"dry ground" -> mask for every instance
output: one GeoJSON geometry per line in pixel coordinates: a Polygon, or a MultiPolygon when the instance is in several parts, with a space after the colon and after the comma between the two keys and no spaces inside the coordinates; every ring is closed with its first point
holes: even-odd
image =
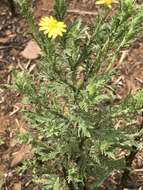
{"type": "MultiPolygon", "coordinates": [[[[23,145],[19,145],[16,138],[16,131],[23,131],[27,130],[25,124],[21,118],[19,111],[21,107],[20,99],[20,95],[15,92],[8,87],[11,83],[11,75],[13,70],[17,69],[21,70],[27,68],[35,68],[32,66],[37,64],[37,60],[29,60],[22,57],[20,53],[23,50],[30,38],[27,34],[28,29],[24,21],[17,11],[16,17],[12,17],[10,10],[5,2],[1,0],[0,5],[0,190],[39,190],[38,186],[34,187],[31,183],[30,179],[30,173],[23,174],[16,172],[16,166],[20,164],[23,159],[25,159],[28,152],[28,148],[23,145]],[[24,153],[21,157],[19,156],[23,151],[24,153]]],[[[123,52],[127,60],[124,60],[125,64],[121,69],[121,75],[114,80],[120,85],[120,89],[118,93],[120,98],[124,96],[130,91],[135,94],[138,89],[143,88],[143,39],[139,38],[134,44],[127,53],[123,52]]],[[[96,9],[95,5],[94,0],[69,0],[70,6],[68,13],[68,19],[72,20],[73,18],[81,16],[86,22],[96,14],[96,9]]],[[[34,13],[37,19],[42,15],[48,14],[51,10],[53,5],[53,1],[45,0],[39,0],[37,1],[33,1],[34,9],[34,13]]],[[[134,178],[132,182],[139,180],[143,182],[143,158],[141,152],[137,154],[134,160],[134,164],[137,169],[139,169],[134,178]]],[[[143,124],[143,117],[141,117],[139,122],[143,124]]],[[[105,189],[110,190],[109,183],[105,189]]],[[[140,190],[143,189],[140,185],[140,190]]]]}

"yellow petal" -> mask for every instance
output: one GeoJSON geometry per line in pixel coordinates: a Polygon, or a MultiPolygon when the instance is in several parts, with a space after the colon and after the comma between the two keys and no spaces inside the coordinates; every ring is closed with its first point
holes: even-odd
{"type": "Polygon", "coordinates": [[[40,20],[39,27],[40,25],[39,30],[44,32],[44,34],[48,34],[48,37],[51,38],[55,39],[58,36],[63,36],[63,33],[67,32],[66,31],[66,24],[65,26],[64,22],[58,21],[51,16],[49,17],[44,17],[40,20]]]}

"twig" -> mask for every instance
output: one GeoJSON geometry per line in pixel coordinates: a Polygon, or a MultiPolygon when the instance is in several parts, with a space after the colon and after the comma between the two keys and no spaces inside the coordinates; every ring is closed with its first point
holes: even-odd
{"type": "Polygon", "coordinates": [[[29,59],[25,67],[26,71],[28,69],[31,64],[31,60],[29,59]]]}
{"type": "Polygon", "coordinates": [[[15,108],[9,115],[9,116],[13,116],[15,114],[20,111],[21,107],[16,105],[14,105],[14,109],[15,108]]]}
{"type": "Polygon", "coordinates": [[[124,52],[123,50],[119,61],[119,65],[121,65],[127,57],[128,55],[128,50],[124,50],[124,52]]]}
{"type": "Polygon", "coordinates": [[[82,15],[86,15],[97,16],[97,12],[87,11],[83,11],[76,9],[71,9],[66,11],[68,12],[66,13],[72,13],[82,15]]]}
{"type": "Polygon", "coordinates": [[[19,68],[23,71],[25,71],[24,65],[23,67],[22,65],[18,60],[18,68],[19,68]]]}
{"type": "Polygon", "coordinates": [[[18,45],[8,45],[6,46],[0,46],[0,50],[8,49],[11,48],[18,47],[18,45]]]}
{"type": "Polygon", "coordinates": [[[29,69],[28,73],[30,74],[36,67],[36,64],[33,64],[29,69]]]}
{"type": "Polygon", "coordinates": [[[135,79],[142,84],[143,84],[143,80],[137,77],[135,79]]]}
{"type": "MultiPolygon", "coordinates": [[[[70,13],[72,13],[82,15],[96,16],[99,14],[97,12],[89,11],[82,11],[78,9],[70,9],[65,12],[70,13]]],[[[54,10],[50,9],[44,9],[44,8],[41,10],[51,12],[54,10]]]]}
{"type": "Polygon", "coordinates": [[[133,173],[138,172],[143,172],[143,168],[139,168],[141,169],[135,169],[131,172],[133,173]]]}

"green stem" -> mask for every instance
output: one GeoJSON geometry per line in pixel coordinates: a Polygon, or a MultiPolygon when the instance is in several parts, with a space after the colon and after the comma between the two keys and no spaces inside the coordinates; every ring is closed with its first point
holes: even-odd
{"type": "Polygon", "coordinates": [[[84,47],[82,51],[82,53],[81,53],[79,58],[74,66],[74,68],[77,68],[80,63],[84,61],[87,57],[89,57],[92,52],[92,49],[89,53],[88,50],[90,49],[91,45],[93,42],[95,38],[95,37],[99,30],[102,24],[107,17],[108,16],[108,12],[106,11],[104,16],[102,18],[101,16],[98,24],[95,29],[95,30],[90,39],[88,43],[84,45],[84,47]]]}
{"type": "Polygon", "coordinates": [[[111,72],[113,68],[115,61],[117,57],[118,56],[121,49],[124,45],[126,42],[126,36],[125,36],[122,41],[115,53],[111,61],[106,70],[106,72],[111,72]]]}
{"type": "MultiPolygon", "coordinates": [[[[86,59],[91,55],[92,51],[91,49],[89,52],[89,48],[90,49],[92,44],[94,41],[96,36],[99,31],[102,24],[105,20],[107,17],[109,13],[107,10],[104,12],[104,16],[102,17],[100,17],[100,19],[97,26],[96,26],[95,30],[90,39],[88,43],[84,45],[84,47],[81,54],[80,55],[80,56],[73,68],[74,72],[73,70],[73,75],[72,80],[75,81],[76,81],[75,76],[76,78],[76,69],[79,65],[80,63],[85,61],[85,59],[86,59]]],[[[77,96],[78,96],[80,89],[83,87],[84,83],[83,83],[77,91],[77,96]]],[[[106,46],[106,43],[105,46],[103,48],[107,47],[106,46]]],[[[93,68],[93,65],[92,66],[93,68]]]]}
{"type": "Polygon", "coordinates": [[[107,57],[108,50],[110,43],[110,39],[108,38],[105,43],[104,45],[98,54],[96,60],[95,60],[90,68],[90,69],[87,74],[87,77],[90,77],[93,73],[94,72],[98,72],[101,67],[102,63],[101,65],[101,58],[103,61],[103,57],[105,60],[106,55],[107,57]]]}

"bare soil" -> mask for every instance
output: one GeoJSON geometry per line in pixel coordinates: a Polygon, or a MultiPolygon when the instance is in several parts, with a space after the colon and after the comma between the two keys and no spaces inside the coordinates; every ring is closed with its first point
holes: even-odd
{"type": "MultiPolygon", "coordinates": [[[[18,12],[18,8],[16,8],[16,16],[12,16],[10,8],[8,7],[8,3],[2,0],[0,3],[0,190],[40,190],[40,187],[34,186],[31,182],[31,177],[30,172],[22,174],[17,171],[17,165],[20,165],[22,160],[27,158],[24,154],[21,159],[16,157],[20,151],[25,151],[25,154],[27,154],[28,150],[24,145],[19,145],[16,136],[17,131],[26,131],[27,129],[26,125],[22,119],[20,113],[21,106],[20,99],[20,94],[17,94],[14,90],[10,89],[12,73],[15,69],[22,70],[28,67],[27,66],[35,64],[37,60],[30,61],[22,57],[20,53],[24,48],[31,37],[27,34],[28,32],[28,28],[23,19],[18,12]],[[19,159],[16,164],[15,159],[19,159]]],[[[124,97],[128,92],[132,92],[134,94],[143,87],[143,38],[139,38],[133,45],[128,52],[123,52],[124,60],[125,64],[120,67],[120,75],[114,79],[114,82],[118,83],[120,86],[118,94],[120,98],[124,97]]],[[[76,17],[82,17],[84,21],[88,22],[96,13],[97,8],[96,8],[94,0],[67,0],[70,5],[67,17],[70,21],[76,17]]],[[[137,187],[135,186],[134,190],[143,189],[143,155],[142,150],[136,154],[133,160],[133,169],[139,169],[131,177],[130,183],[133,185],[140,181],[140,185],[137,187]]],[[[42,15],[46,15],[50,13],[53,7],[53,0],[38,0],[33,2],[34,12],[36,18],[39,19],[42,15]]],[[[103,188],[107,190],[113,189],[111,184],[108,182],[105,183],[103,188]]],[[[143,118],[142,115],[139,119],[140,124],[143,126],[143,118]]]]}

